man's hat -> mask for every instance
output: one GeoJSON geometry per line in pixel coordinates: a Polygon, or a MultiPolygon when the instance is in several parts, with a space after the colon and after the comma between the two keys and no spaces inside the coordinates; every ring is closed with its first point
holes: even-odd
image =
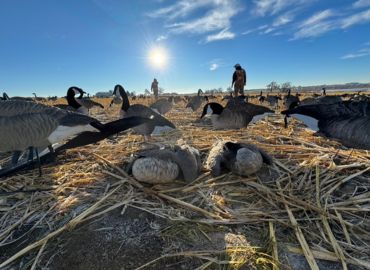
{"type": "Polygon", "coordinates": [[[235,69],[237,67],[241,67],[240,64],[238,64],[238,63],[234,65],[235,69]]]}

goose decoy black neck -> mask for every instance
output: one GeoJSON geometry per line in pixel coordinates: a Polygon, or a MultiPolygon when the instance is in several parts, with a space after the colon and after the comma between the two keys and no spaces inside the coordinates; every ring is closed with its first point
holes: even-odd
{"type": "Polygon", "coordinates": [[[75,95],[77,94],[81,95],[77,98],[82,98],[82,97],[85,92],[80,88],[73,86],[74,87],[70,87],[67,92],[67,99],[68,105],[76,109],[80,108],[81,106],[76,100],[75,95]]]}
{"type": "Polygon", "coordinates": [[[202,114],[200,118],[203,118],[206,114],[210,114],[211,113],[219,115],[223,112],[224,108],[221,104],[213,102],[211,103],[209,103],[204,106],[202,114]]]}
{"type": "Polygon", "coordinates": [[[122,86],[121,85],[117,85],[116,84],[115,89],[117,88],[120,93],[120,94],[122,98],[122,103],[121,110],[125,112],[130,108],[130,104],[128,96],[126,92],[122,86]]]}

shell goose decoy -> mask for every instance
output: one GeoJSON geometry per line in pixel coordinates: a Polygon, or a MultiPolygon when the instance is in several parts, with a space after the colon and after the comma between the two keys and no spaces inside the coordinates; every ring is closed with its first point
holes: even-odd
{"type": "Polygon", "coordinates": [[[210,170],[213,176],[218,176],[222,174],[227,172],[231,172],[235,174],[243,176],[247,176],[253,174],[257,172],[262,168],[263,164],[272,165],[272,158],[263,150],[251,144],[243,143],[236,143],[232,142],[218,141],[212,147],[206,161],[205,167],[210,170]]]}
{"type": "Polygon", "coordinates": [[[120,117],[123,118],[135,116],[152,119],[152,122],[148,123],[133,128],[136,133],[143,135],[145,140],[152,135],[159,135],[172,130],[176,129],[175,125],[164,117],[154,111],[150,108],[146,106],[139,104],[130,105],[128,96],[124,88],[120,85],[116,85],[121,89],[119,93],[122,93],[122,101],[123,99],[122,106],[120,112],[120,117]]]}
{"type": "Polygon", "coordinates": [[[162,115],[164,115],[172,109],[173,105],[174,104],[166,99],[158,99],[158,100],[154,102],[154,103],[150,105],[150,108],[154,111],[162,115]]]}
{"type": "Polygon", "coordinates": [[[238,98],[230,99],[225,107],[218,103],[209,103],[204,106],[203,111],[201,117],[202,118],[206,115],[211,115],[212,126],[216,129],[237,129],[245,127],[250,123],[253,123],[264,117],[265,115],[275,113],[272,110],[263,106],[253,104],[244,102],[240,102],[238,98]]]}
{"type": "Polygon", "coordinates": [[[208,102],[208,97],[206,96],[201,96],[200,94],[204,92],[200,89],[199,88],[197,95],[197,96],[190,97],[190,98],[186,106],[186,108],[189,108],[194,112],[198,110],[200,108],[204,101],[208,102]]]}
{"type": "Polygon", "coordinates": [[[290,110],[282,111],[282,113],[288,117],[293,116],[301,120],[311,129],[326,137],[338,140],[345,146],[350,147],[369,150],[370,148],[370,102],[362,101],[360,102],[344,101],[343,102],[331,104],[319,104],[299,106],[290,110]]]}
{"type": "Polygon", "coordinates": [[[138,181],[154,184],[167,183],[177,180],[185,180],[186,182],[190,182],[196,179],[200,175],[201,164],[200,155],[198,150],[186,144],[180,144],[180,145],[157,147],[149,150],[145,150],[137,154],[131,166],[132,174],[138,181]]]}
{"type": "MultiPolygon", "coordinates": [[[[8,101],[0,103],[0,152],[23,151],[32,147],[36,149],[36,154],[38,155],[37,149],[44,149],[49,146],[63,141],[71,137],[84,132],[95,132],[108,134],[112,125],[103,124],[91,117],[82,114],[56,108],[37,103],[22,101],[8,101]]],[[[126,128],[130,128],[135,125],[145,123],[139,119],[126,128]]],[[[40,174],[41,168],[39,162],[40,174]]]]}

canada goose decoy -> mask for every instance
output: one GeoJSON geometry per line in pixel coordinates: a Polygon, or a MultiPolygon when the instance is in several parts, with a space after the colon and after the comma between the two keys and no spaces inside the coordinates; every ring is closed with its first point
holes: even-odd
{"type": "Polygon", "coordinates": [[[199,88],[197,96],[190,97],[188,102],[186,106],[186,108],[191,108],[193,112],[197,111],[201,106],[204,101],[207,101],[208,103],[208,98],[207,96],[203,96],[199,95],[203,93],[204,92],[200,89],[199,88]]]}
{"type": "Polygon", "coordinates": [[[284,99],[283,103],[286,110],[291,109],[289,108],[293,108],[297,106],[299,106],[298,105],[300,101],[298,97],[299,96],[295,96],[291,95],[291,89],[288,89],[288,93],[284,98],[284,99]]]}
{"type": "Polygon", "coordinates": [[[154,102],[154,103],[150,105],[150,108],[154,111],[162,115],[164,115],[171,110],[173,106],[172,102],[171,102],[166,99],[158,99],[158,100],[154,102]]]}
{"type": "Polygon", "coordinates": [[[115,87],[113,91],[113,98],[109,106],[111,107],[114,104],[120,104],[122,103],[122,99],[123,93],[121,93],[122,89],[116,86],[115,87]]]}
{"type": "Polygon", "coordinates": [[[39,97],[35,94],[37,93],[32,93],[34,96],[34,100],[37,101],[41,102],[45,102],[47,100],[45,98],[39,97]]]}
{"type": "Polygon", "coordinates": [[[176,129],[175,125],[164,117],[150,109],[149,107],[139,104],[130,105],[128,97],[126,92],[121,85],[115,86],[121,88],[120,93],[123,93],[122,100],[123,100],[122,105],[120,112],[121,119],[122,118],[135,116],[139,116],[145,118],[149,118],[153,120],[149,123],[138,126],[132,129],[136,132],[144,136],[145,141],[152,135],[158,135],[164,132],[176,129]]]}
{"type": "Polygon", "coordinates": [[[74,86],[68,89],[66,98],[68,103],[68,105],[61,104],[55,105],[53,106],[58,108],[73,111],[75,111],[79,113],[87,115],[89,114],[89,110],[95,106],[102,108],[104,108],[104,106],[99,103],[92,100],[88,98],[83,98],[83,96],[86,92],[81,89],[81,88],[74,86]],[[79,95],[77,99],[76,100],[75,95],[79,95]]]}
{"type": "Polygon", "coordinates": [[[183,97],[179,96],[170,96],[169,98],[168,96],[168,101],[173,103],[176,104],[177,104],[181,102],[186,102],[186,101],[183,97]]]}
{"type": "Polygon", "coordinates": [[[370,149],[370,102],[363,101],[361,102],[343,101],[343,102],[331,104],[319,104],[299,106],[290,110],[282,111],[282,114],[289,116],[296,116],[298,119],[300,115],[303,116],[302,121],[311,129],[329,138],[336,139],[346,146],[362,149],[370,149]]]}
{"type": "Polygon", "coordinates": [[[222,101],[232,99],[233,97],[232,92],[229,93],[231,94],[223,96],[222,101]]]}
{"type": "Polygon", "coordinates": [[[251,144],[243,143],[235,143],[231,142],[217,141],[212,147],[207,158],[206,163],[206,168],[210,170],[213,176],[218,176],[222,174],[222,173],[231,172],[238,175],[245,176],[256,173],[258,171],[262,168],[263,163],[270,165],[272,164],[272,159],[266,152],[259,148],[251,144]]]}
{"type": "Polygon", "coordinates": [[[8,97],[7,93],[3,92],[3,96],[1,97],[0,98],[1,102],[2,101],[10,100],[9,95],[8,97]]]}
{"type": "Polygon", "coordinates": [[[152,149],[142,151],[137,154],[131,166],[132,174],[138,181],[155,184],[158,183],[166,183],[171,182],[177,179],[180,180],[185,180],[186,182],[190,182],[196,179],[200,173],[201,164],[200,155],[198,150],[186,144],[180,145],[158,147],[157,146],[152,149]]]}
{"type": "MultiPolygon", "coordinates": [[[[306,105],[323,104],[332,104],[336,103],[341,102],[343,101],[341,97],[339,96],[319,96],[321,97],[311,98],[306,98],[299,102],[299,105],[306,105]]],[[[287,108],[285,109],[290,109],[288,108],[287,108]]]]}
{"type": "Polygon", "coordinates": [[[281,100],[281,97],[280,96],[268,95],[266,98],[266,100],[272,108],[273,108],[277,109],[279,100],[281,100]]]}
{"type": "Polygon", "coordinates": [[[202,112],[201,119],[206,115],[211,115],[212,126],[216,129],[237,129],[245,127],[251,122],[255,122],[264,116],[266,114],[273,113],[275,112],[268,108],[261,106],[243,102],[233,100],[229,100],[228,104],[224,108],[221,104],[212,102],[205,105],[202,112]]]}
{"type": "MultiPolygon", "coordinates": [[[[38,148],[42,149],[83,132],[96,132],[100,133],[109,131],[110,126],[101,123],[95,119],[85,115],[47,106],[42,104],[23,101],[9,101],[0,103],[0,152],[19,151],[23,151],[32,147],[36,150],[38,156],[38,148]]],[[[145,121],[137,121],[137,124],[145,123],[145,121]]],[[[41,167],[39,167],[41,174],[41,167]]]]}

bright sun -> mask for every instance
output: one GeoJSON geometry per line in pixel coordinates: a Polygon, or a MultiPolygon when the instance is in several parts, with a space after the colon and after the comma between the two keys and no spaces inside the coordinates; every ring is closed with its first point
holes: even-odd
{"type": "Polygon", "coordinates": [[[151,49],[149,53],[149,60],[151,65],[156,68],[165,68],[167,64],[168,60],[168,55],[165,49],[161,47],[158,47],[151,49]]]}

